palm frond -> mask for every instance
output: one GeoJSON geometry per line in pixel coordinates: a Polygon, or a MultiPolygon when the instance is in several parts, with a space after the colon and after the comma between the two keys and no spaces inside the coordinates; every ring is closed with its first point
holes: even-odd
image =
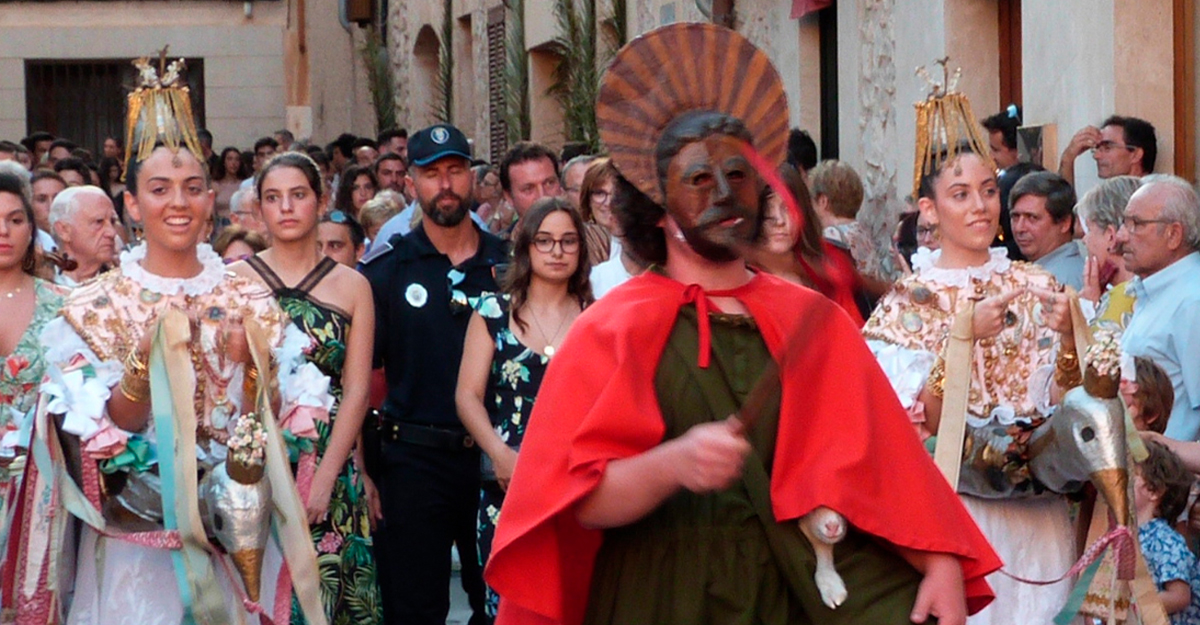
{"type": "Polygon", "coordinates": [[[391,71],[388,50],[379,32],[373,25],[366,29],[364,42],[359,51],[366,69],[368,86],[371,96],[371,102],[376,118],[377,129],[393,128],[397,126],[397,119],[395,103],[396,86],[394,76],[391,71]]]}
{"type": "Polygon", "coordinates": [[[599,148],[599,141],[595,115],[595,104],[599,82],[596,7],[595,0],[554,0],[553,8],[559,32],[551,42],[551,48],[560,58],[553,75],[553,82],[546,94],[554,97],[559,104],[563,115],[565,138],[569,141],[581,142],[589,146],[589,152],[599,148]]]}
{"type": "Polygon", "coordinates": [[[612,26],[611,30],[605,30],[605,42],[608,48],[614,52],[624,46],[628,41],[628,7],[627,0],[612,0],[612,9],[605,21],[612,26]]]}
{"type": "Polygon", "coordinates": [[[529,95],[529,72],[524,33],[524,0],[504,0],[507,10],[505,27],[506,31],[505,53],[506,57],[504,86],[506,105],[506,122],[509,144],[528,139],[531,135],[531,119],[529,95]]]}
{"type": "Polygon", "coordinates": [[[453,123],[453,80],[454,68],[452,44],[453,40],[453,25],[452,0],[443,0],[443,17],[441,27],[438,63],[438,73],[435,86],[438,98],[433,105],[433,116],[437,121],[449,124],[453,123]]]}

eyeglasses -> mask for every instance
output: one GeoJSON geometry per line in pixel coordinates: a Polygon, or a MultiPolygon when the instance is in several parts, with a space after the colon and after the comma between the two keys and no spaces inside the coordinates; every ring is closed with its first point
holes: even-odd
{"type": "Polygon", "coordinates": [[[1090,150],[1094,153],[1107,152],[1118,149],[1124,149],[1131,152],[1137,148],[1137,146],[1125,145],[1119,145],[1112,141],[1105,140],[1100,142],[1090,150]]]}
{"type": "Polygon", "coordinates": [[[1170,223],[1175,223],[1177,220],[1159,218],[1157,219],[1145,219],[1134,216],[1124,216],[1122,227],[1132,234],[1135,233],[1145,225],[1155,223],[1163,224],[1170,223]]]}
{"type": "Polygon", "coordinates": [[[918,238],[928,236],[933,236],[936,232],[938,228],[931,226],[929,227],[918,227],[916,231],[918,238]]]}
{"type": "Polygon", "coordinates": [[[580,239],[577,235],[567,235],[560,239],[555,239],[549,236],[536,236],[533,241],[533,245],[539,252],[546,253],[551,253],[556,245],[560,246],[564,254],[574,254],[579,251],[580,239]]]}
{"type": "Polygon", "coordinates": [[[590,197],[593,202],[603,204],[607,204],[612,198],[612,194],[606,190],[595,190],[591,192],[590,197]]]}

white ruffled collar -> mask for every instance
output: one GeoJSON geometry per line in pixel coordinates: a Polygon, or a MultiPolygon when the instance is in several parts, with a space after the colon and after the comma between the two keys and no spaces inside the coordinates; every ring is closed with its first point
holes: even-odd
{"type": "Polygon", "coordinates": [[[1011,266],[1011,262],[1007,255],[1007,248],[991,248],[989,252],[990,258],[985,264],[964,268],[943,268],[935,265],[941,254],[941,250],[930,251],[928,248],[920,247],[912,258],[912,268],[914,272],[920,275],[922,279],[950,286],[962,288],[969,286],[972,279],[987,280],[994,274],[1007,271],[1011,266]]]}
{"type": "Polygon", "coordinates": [[[198,244],[197,249],[197,257],[202,265],[202,270],[198,275],[188,278],[171,278],[159,276],[146,271],[140,262],[146,257],[148,245],[144,242],[139,245],[120,254],[120,267],[122,274],[147,290],[169,296],[179,294],[190,296],[203,295],[213,290],[223,279],[225,272],[224,263],[208,244],[198,244]]]}

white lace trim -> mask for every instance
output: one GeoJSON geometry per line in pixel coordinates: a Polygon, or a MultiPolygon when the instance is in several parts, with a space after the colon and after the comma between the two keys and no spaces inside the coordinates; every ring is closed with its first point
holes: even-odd
{"type": "Polygon", "coordinates": [[[912,407],[927,381],[937,357],[933,352],[906,348],[880,340],[867,340],[868,345],[891,384],[903,406],[908,410],[912,407]]]}
{"type": "Polygon", "coordinates": [[[1005,248],[993,248],[989,250],[990,259],[982,265],[957,269],[951,269],[935,266],[941,255],[941,250],[932,251],[922,247],[913,256],[911,265],[914,273],[919,273],[921,278],[948,286],[963,288],[968,287],[973,278],[984,280],[989,279],[993,274],[1006,271],[1012,266],[1005,248]]]}
{"type": "Polygon", "coordinates": [[[178,294],[197,296],[210,292],[220,283],[225,274],[225,266],[222,260],[208,244],[198,244],[197,249],[197,257],[203,268],[198,275],[188,278],[170,278],[156,275],[145,270],[140,263],[146,256],[147,246],[145,242],[120,254],[120,266],[122,274],[140,285],[147,290],[169,296],[178,294]]]}

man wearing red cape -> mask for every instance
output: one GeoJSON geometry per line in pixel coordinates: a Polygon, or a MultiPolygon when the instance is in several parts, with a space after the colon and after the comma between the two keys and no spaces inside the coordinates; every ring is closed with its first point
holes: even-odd
{"type": "Polygon", "coordinates": [[[747,269],[740,253],[759,233],[764,182],[744,154],[748,143],[770,161],[780,161],[787,111],[778,76],[762,54],[734,32],[709,25],[681,24],[657,30],[626,46],[608,70],[597,106],[602,138],[620,170],[648,199],[617,208],[628,245],[654,268],[611,292],[579,318],[545,375],[498,526],[486,577],[502,598],[497,624],[702,623],[961,623],[993,599],[984,576],[1000,567],[998,559],[918,441],[901,406],[853,323],[836,305],[814,292],[747,269]],[[837,609],[826,606],[816,589],[814,551],[797,528],[797,520],[820,506],[843,514],[851,529],[834,550],[836,566],[849,594],[837,609]],[[691,86],[670,75],[649,83],[664,54],[679,57],[682,75],[719,84],[691,86]],[[780,389],[764,398],[758,380],[779,362],[780,389]],[[735,74],[700,65],[733,58],[742,70],[735,74]]]}

